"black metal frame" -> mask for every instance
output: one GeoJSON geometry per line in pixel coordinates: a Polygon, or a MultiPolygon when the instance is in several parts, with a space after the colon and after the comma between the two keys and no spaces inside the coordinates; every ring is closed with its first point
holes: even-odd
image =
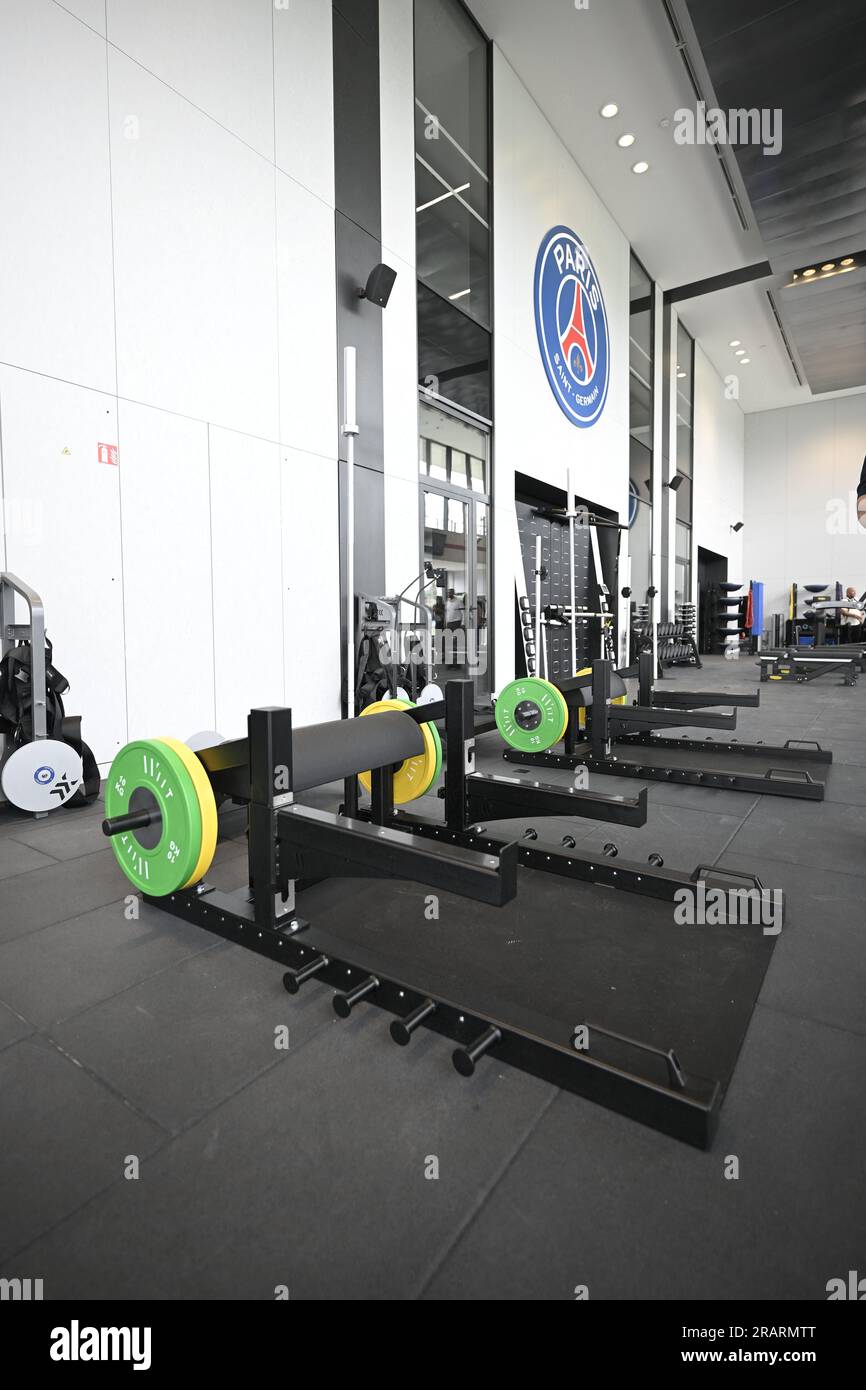
{"type": "Polygon", "coordinates": [[[777,681],[782,682],[805,683],[829,675],[842,675],[840,685],[853,687],[857,684],[859,672],[866,670],[866,661],[863,654],[855,650],[846,655],[839,649],[835,650],[832,656],[812,655],[812,648],[803,653],[762,654],[759,660],[761,682],[777,681]]]}
{"type": "MultiPolygon", "coordinates": [[[[753,795],[773,795],[818,801],[824,800],[824,783],[813,780],[808,770],[770,766],[765,773],[731,772],[704,766],[685,767],[665,766],[622,757],[623,749],[634,749],[638,759],[641,746],[703,757],[709,745],[714,752],[764,758],[773,762],[790,760],[825,765],[832,763],[832,753],[816,743],[797,748],[797,740],[788,740],[784,746],[743,742],[658,737],[655,729],[675,726],[731,728],[736,726],[736,709],[729,716],[698,713],[705,698],[737,706],[758,704],[758,692],[753,696],[681,692],[675,707],[668,707],[666,691],[659,699],[651,689],[652,659],[649,653],[640,654],[640,687],[649,704],[619,706],[610,704],[611,672],[609,662],[593,662],[592,703],[586,708],[587,738],[580,740],[575,720],[570,717],[563,742],[563,750],[529,753],[507,748],[502,755],[507,762],[572,770],[582,766],[594,773],[738,791],[753,795]]],[[[571,690],[567,681],[561,689],[569,706],[583,703],[582,691],[571,690]]],[[[631,667],[623,675],[635,673],[631,667]]]]}
{"type": "MultiPolygon", "coordinates": [[[[359,809],[356,776],[347,777],[346,815],[299,806],[292,797],[292,712],[275,708],[251,711],[247,737],[199,753],[215,790],[249,803],[249,883],[227,893],[204,882],[163,897],[146,897],[151,905],[283,964],[285,989],[294,994],[306,980],[317,979],[338,990],[333,1002],[338,1016],[347,1017],[362,999],[394,1015],[390,1030],[393,1041],[404,1045],[421,1025],[455,1042],[454,1067],[469,1076],[483,1054],[625,1114],[699,1148],[710,1145],[722,1101],[719,1081],[684,1073],[675,1053],[582,1021],[589,1031],[590,1048],[578,1050],[573,1037],[551,1036],[518,1009],[479,1013],[459,998],[429,992],[421,982],[403,977],[379,946],[350,948],[334,933],[313,926],[295,910],[296,884],[329,876],[409,878],[499,906],[515,896],[518,862],[588,882],[620,887],[672,901],[676,889],[725,872],[701,865],[691,875],[583,859],[566,849],[496,841],[471,823],[479,811],[497,815],[578,813],[639,825],[646,819],[646,789],[633,801],[479,776],[474,770],[474,717],[471,681],[448,682],[444,703],[410,711],[419,722],[446,715],[445,825],[393,809],[393,767],[373,768],[370,807],[359,809]]],[[[755,877],[734,875],[762,887],[755,877]]]]}

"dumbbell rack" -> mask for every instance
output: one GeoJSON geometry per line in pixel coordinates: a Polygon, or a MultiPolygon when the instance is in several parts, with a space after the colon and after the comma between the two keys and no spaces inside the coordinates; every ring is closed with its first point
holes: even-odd
{"type": "Polygon", "coordinates": [[[292,791],[275,794],[275,769],[292,770],[291,712],[280,708],[251,711],[247,738],[199,752],[215,792],[249,804],[249,883],[229,894],[204,882],[164,897],[145,897],[149,904],[276,961],[285,968],[284,985],[293,995],[306,980],[316,979],[335,988],[334,1012],[345,1018],[362,999],[392,1014],[391,1039],[403,1045],[422,1026],[454,1042],[453,1064],[459,1073],[470,1076],[484,1054],[581,1096],[587,1097],[700,1148],[709,1146],[722,1098],[718,1081],[684,1073],[674,1052],[585,1022],[592,1046],[578,1051],[570,1037],[550,1036],[510,1014],[479,1012],[457,994],[444,996],[398,969],[384,947],[348,947],[336,931],[315,927],[296,910],[295,889],[327,877],[408,878],[498,906],[516,893],[518,863],[671,900],[677,888],[695,884],[697,877],[643,868],[629,880],[628,866],[595,865],[566,851],[500,842],[465,822],[483,806],[495,815],[582,813],[628,824],[642,824],[646,818],[646,790],[634,802],[561,788],[527,787],[505,778],[486,778],[474,772],[474,719],[472,682],[449,682],[442,704],[406,712],[418,722],[446,718],[446,826],[393,809],[393,766],[373,769],[370,807],[357,813],[357,779],[346,777],[347,814],[335,814],[295,804],[292,791]]]}

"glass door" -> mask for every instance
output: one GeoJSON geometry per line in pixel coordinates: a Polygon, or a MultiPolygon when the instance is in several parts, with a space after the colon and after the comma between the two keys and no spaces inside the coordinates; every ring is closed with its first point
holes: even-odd
{"type": "Polygon", "coordinates": [[[449,678],[471,678],[475,684],[476,706],[490,705],[491,683],[489,640],[490,622],[490,510],[487,492],[487,433],[422,402],[420,451],[421,485],[421,562],[432,566],[436,580],[425,590],[424,600],[433,611],[435,643],[434,664],[439,672],[440,683],[449,678]]]}

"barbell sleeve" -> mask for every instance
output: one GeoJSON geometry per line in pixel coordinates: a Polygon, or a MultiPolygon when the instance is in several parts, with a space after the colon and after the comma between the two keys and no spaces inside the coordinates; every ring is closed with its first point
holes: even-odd
{"type": "Polygon", "coordinates": [[[148,827],[153,824],[161,823],[162,819],[161,812],[157,809],[130,813],[103,820],[102,825],[102,832],[105,836],[110,837],[148,827]]]}

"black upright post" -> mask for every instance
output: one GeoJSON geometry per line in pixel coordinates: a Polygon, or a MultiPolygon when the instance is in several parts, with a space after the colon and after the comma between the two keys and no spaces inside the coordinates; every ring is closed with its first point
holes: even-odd
{"type": "Polygon", "coordinates": [[[248,851],[250,884],[252,890],[256,924],[269,929],[277,927],[276,888],[277,881],[275,812],[278,805],[291,803],[293,783],[291,710],[279,707],[253,709],[248,716],[248,730],[250,774],[249,835],[248,851]]]}
{"type": "Polygon", "coordinates": [[[643,651],[639,653],[638,664],[638,676],[639,682],[638,705],[648,707],[653,703],[654,665],[652,651],[643,651]]]}
{"type": "Polygon", "coordinates": [[[590,733],[592,753],[593,758],[603,759],[608,755],[610,738],[609,705],[611,689],[610,664],[606,659],[597,659],[592,662],[592,706],[588,712],[590,716],[590,733]]]}
{"type": "Polygon", "coordinates": [[[445,800],[446,822],[450,830],[463,832],[467,827],[466,784],[467,758],[474,741],[474,687],[471,681],[452,680],[447,682],[445,690],[446,720],[446,745],[445,800]]]}
{"type": "Polygon", "coordinates": [[[394,775],[392,766],[373,769],[371,775],[371,818],[374,823],[381,825],[392,823],[394,814],[394,793],[393,789],[394,775]]]}

